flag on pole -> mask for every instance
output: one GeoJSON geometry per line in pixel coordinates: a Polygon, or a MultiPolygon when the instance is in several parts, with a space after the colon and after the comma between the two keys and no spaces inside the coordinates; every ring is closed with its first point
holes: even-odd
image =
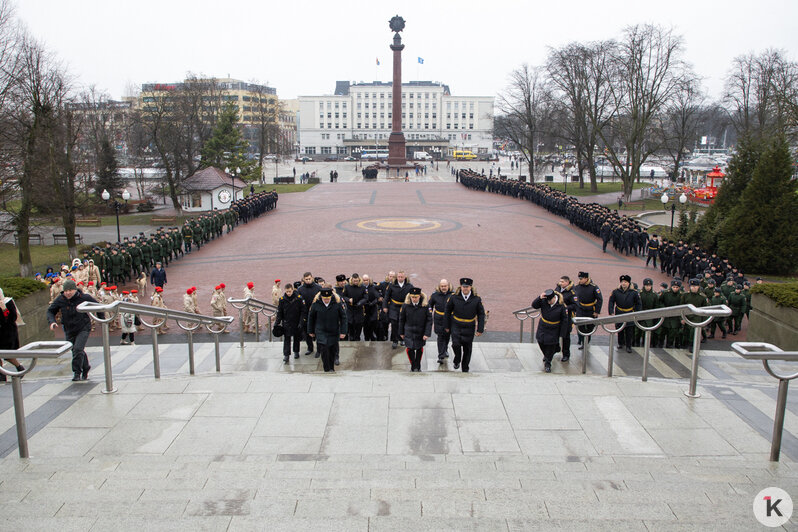
{"type": "Polygon", "coordinates": [[[419,64],[423,64],[424,63],[424,59],[420,57],[418,57],[418,62],[419,64]]]}
{"type": "Polygon", "coordinates": [[[380,62],[378,58],[376,58],[376,65],[379,66],[380,64],[380,62]]]}

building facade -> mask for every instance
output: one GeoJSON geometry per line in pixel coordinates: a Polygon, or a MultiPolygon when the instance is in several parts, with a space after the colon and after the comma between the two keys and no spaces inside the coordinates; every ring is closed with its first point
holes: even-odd
{"type": "MultiPolygon", "coordinates": [[[[347,156],[358,156],[365,150],[387,150],[392,118],[392,82],[353,83],[338,80],[334,95],[320,96],[300,96],[298,118],[298,154],[316,159],[339,158],[347,156]]],[[[436,159],[451,156],[455,150],[468,150],[476,154],[487,154],[492,150],[494,101],[493,97],[466,96],[452,96],[447,85],[428,81],[412,81],[402,84],[402,128],[406,139],[407,159],[411,160],[415,151],[425,151],[436,159]]]]}

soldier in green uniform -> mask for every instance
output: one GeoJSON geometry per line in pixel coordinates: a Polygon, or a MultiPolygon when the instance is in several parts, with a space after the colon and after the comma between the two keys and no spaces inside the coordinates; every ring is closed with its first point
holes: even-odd
{"type": "Polygon", "coordinates": [[[192,221],[193,241],[199,251],[201,248],[203,242],[202,239],[202,230],[199,223],[196,219],[192,221]]]}
{"type": "MultiPolygon", "coordinates": [[[[639,293],[641,304],[641,310],[652,310],[660,307],[659,296],[653,289],[653,281],[650,277],[643,280],[643,285],[642,289],[639,293]]],[[[660,338],[662,331],[662,325],[652,333],[652,346],[661,347],[660,338]]],[[[644,335],[644,331],[635,327],[636,340],[635,345],[641,346],[644,335]]],[[[654,319],[650,320],[641,320],[640,324],[645,327],[651,327],[658,321],[654,319]]]]}
{"type": "Polygon", "coordinates": [[[110,279],[113,284],[121,284],[123,280],[124,257],[121,256],[116,248],[112,248],[110,259],[110,279]]]}
{"type": "Polygon", "coordinates": [[[747,309],[746,297],[742,292],[742,284],[737,284],[734,291],[728,298],[728,304],[732,311],[732,313],[727,322],[729,325],[729,331],[732,335],[736,335],[740,330],[742,319],[747,309]]]}
{"type": "Polygon", "coordinates": [[[123,258],[124,262],[122,276],[128,283],[131,279],[132,261],[131,257],[127,251],[127,248],[123,246],[120,249],[120,254],[123,258]]]}
{"type": "MultiPolygon", "coordinates": [[[[724,316],[714,318],[710,324],[710,333],[708,338],[712,340],[715,336],[715,332],[716,328],[719,328],[722,334],[724,340],[727,336],[727,330],[725,324],[727,318],[724,316]]],[[[719,305],[727,305],[728,303],[727,299],[722,294],[720,288],[715,288],[712,296],[709,301],[710,306],[719,305]]]]}
{"type": "Polygon", "coordinates": [[[725,283],[720,287],[723,295],[728,299],[734,291],[735,287],[735,283],[732,277],[728,276],[725,283]]]}
{"type": "Polygon", "coordinates": [[[152,263],[152,250],[147,240],[143,236],[139,241],[139,246],[141,253],[142,270],[148,275],[150,271],[152,263]]]}
{"type": "MultiPolygon", "coordinates": [[[[683,295],[683,304],[691,304],[695,307],[703,307],[708,306],[707,299],[700,290],[700,279],[694,278],[689,281],[690,286],[688,292],[683,295]]],[[[691,337],[692,327],[689,326],[682,320],[684,327],[684,345],[689,346],[691,337]]],[[[693,323],[704,321],[704,317],[696,315],[687,315],[686,318],[693,323]]],[[[706,333],[703,327],[701,333],[701,342],[703,343],[706,339],[706,333]]]]}
{"type": "MultiPolygon", "coordinates": [[[[662,326],[664,330],[664,347],[681,348],[681,322],[678,316],[666,317],[662,326]]],[[[681,280],[675,279],[671,283],[669,290],[663,292],[660,298],[660,304],[662,308],[677,306],[682,304],[681,280]]]]}
{"type": "Polygon", "coordinates": [[[192,249],[193,231],[189,223],[187,221],[183,224],[181,232],[183,238],[184,248],[186,253],[191,253],[192,249]]]}
{"type": "Polygon", "coordinates": [[[746,299],[746,305],[745,316],[750,320],[749,314],[751,309],[751,305],[752,295],[750,291],[750,282],[746,281],[743,284],[743,289],[742,293],[746,299]]]}

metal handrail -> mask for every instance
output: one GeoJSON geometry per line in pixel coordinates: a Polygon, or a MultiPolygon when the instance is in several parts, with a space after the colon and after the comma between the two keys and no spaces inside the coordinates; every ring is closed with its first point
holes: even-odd
{"type": "Polygon", "coordinates": [[[694,329],[693,340],[690,389],[684,394],[695,399],[701,395],[696,392],[701,333],[701,328],[717,317],[729,316],[732,312],[728,306],[720,305],[697,307],[691,304],[687,304],[669,307],[632,312],[624,314],[593,318],[585,317],[572,317],[573,322],[577,327],[578,334],[586,338],[584,342],[582,366],[582,373],[585,373],[589,354],[589,337],[593,335],[600,325],[605,331],[610,333],[607,376],[611,377],[613,373],[614,347],[615,333],[619,332],[630,322],[645,332],[643,376],[641,380],[646,381],[647,377],[650,349],[651,332],[657,329],[664,323],[664,319],[670,317],[678,317],[694,329]],[[694,322],[686,317],[689,315],[706,316],[705,320],[698,322],[694,322]],[[659,319],[657,324],[650,326],[642,326],[639,321],[659,319]],[[587,331],[580,330],[579,326],[589,326],[593,326],[592,330],[587,331]],[[611,330],[606,327],[612,324],[621,324],[617,329],[611,330]]]}
{"type": "Polygon", "coordinates": [[[162,326],[170,319],[174,320],[180,328],[187,332],[188,340],[189,369],[191,375],[195,375],[193,332],[202,325],[213,335],[215,346],[215,353],[216,371],[221,372],[219,334],[225,331],[228,325],[234,321],[234,317],[230,316],[217,317],[191,313],[183,311],[123,301],[117,301],[108,304],[84,302],[77,306],[77,311],[89,314],[90,318],[102,324],[103,349],[106,387],[101,393],[114,393],[111,358],[109,322],[121,312],[131,313],[140,316],[161,318],[150,323],[141,318],[140,322],[151,331],[153,355],[154,378],[160,378],[160,369],[158,335],[157,329],[162,326]],[[97,313],[111,313],[111,317],[98,318],[97,313]]]}
{"type": "Polygon", "coordinates": [[[29,366],[21,371],[8,371],[0,365],[0,373],[11,377],[13,398],[15,413],[15,419],[18,441],[18,447],[20,458],[29,458],[26,423],[24,411],[24,397],[22,391],[21,378],[35,367],[38,358],[57,358],[72,348],[72,343],[67,341],[37,341],[25,345],[17,350],[0,350],[0,358],[31,358],[29,366]]]}
{"type": "Polygon", "coordinates": [[[514,311],[513,312],[514,317],[519,321],[520,328],[519,335],[519,343],[523,343],[524,321],[531,318],[530,325],[531,323],[530,337],[529,342],[532,343],[534,342],[536,320],[540,315],[540,310],[530,306],[525,308],[514,311]]]}
{"type": "Polygon", "coordinates": [[[273,339],[272,334],[272,318],[276,315],[278,308],[272,304],[250,297],[238,299],[230,297],[226,301],[237,309],[239,314],[239,324],[241,332],[240,339],[240,346],[243,350],[244,344],[244,329],[243,320],[244,310],[247,309],[255,315],[255,329],[256,341],[260,341],[259,315],[262,314],[268,319],[268,333],[270,343],[273,339]]]}
{"type": "Polygon", "coordinates": [[[788,390],[789,381],[798,377],[798,372],[790,375],[781,375],[775,372],[769,365],[769,361],[789,361],[794,362],[798,361],[798,351],[786,352],[774,345],[768,343],[754,342],[734,342],[731,346],[734,351],[744,358],[751,360],[762,360],[764,367],[768,374],[779,380],[776,410],[772,436],[770,461],[779,461],[788,390]]]}

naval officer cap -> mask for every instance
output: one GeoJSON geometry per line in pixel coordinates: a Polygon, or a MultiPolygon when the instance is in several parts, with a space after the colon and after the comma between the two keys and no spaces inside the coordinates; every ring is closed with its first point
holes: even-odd
{"type": "Polygon", "coordinates": [[[463,286],[472,286],[473,284],[473,280],[470,278],[461,278],[460,281],[460,285],[463,286]]]}

